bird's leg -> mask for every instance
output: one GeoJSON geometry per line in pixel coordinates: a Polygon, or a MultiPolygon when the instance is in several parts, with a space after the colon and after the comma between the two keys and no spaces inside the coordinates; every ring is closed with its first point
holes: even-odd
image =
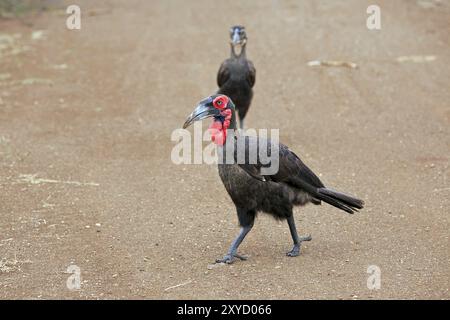
{"type": "Polygon", "coordinates": [[[287,219],[290,231],[294,244],[293,249],[285,254],[288,256],[293,257],[294,257],[299,255],[301,242],[306,241],[311,241],[312,238],[311,235],[306,236],[302,237],[299,237],[297,232],[293,215],[292,215],[287,219]]]}
{"type": "Polygon", "coordinates": [[[230,248],[227,254],[222,259],[218,259],[217,258],[216,263],[225,263],[230,264],[234,262],[235,258],[241,259],[242,260],[246,260],[247,258],[236,253],[239,246],[242,242],[247,234],[249,233],[253,226],[253,223],[249,226],[241,227],[240,233],[232,243],[230,248]]]}

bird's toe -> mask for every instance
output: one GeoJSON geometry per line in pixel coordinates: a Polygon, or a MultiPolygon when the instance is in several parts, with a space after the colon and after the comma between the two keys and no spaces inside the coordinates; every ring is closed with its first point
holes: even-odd
{"type": "Polygon", "coordinates": [[[290,257],[294,257],[299,256],[300,252],[300,247],[298,246],[294,246],[294,248],[290,251],[285,254],[290,257]]]}
{"type": "Polygon", "coordinates": [[[249,260],[248,259],[248,257],[244,255],[236,254],[233,256],[235,257],[243,261],[249,260]]]}
{"type": "Polygon", "coordinates": [[[305,241],[310,241],[312,240],[312,236],[311,235],[307,235],[307,236],[300,237],[300,242],[305,241]]]}
{"type": "Polygon", "coordinates": [[[233,257],[230,255],[225,255],[222,259],[218,259],[217,258],[216,263],[221,263],[232,264],[234,261],[234,257],[233,257]]]}
{"type": "Polygon", "coordinates": [[[238,254],[235,254],[233,255],[227,254],[222,259],[218,259],[217,258],[216,263],[221,263],[232,264],[236,259],[237,258],[243,261],[247,260],[248,258],[249,257],[238,254]]]}

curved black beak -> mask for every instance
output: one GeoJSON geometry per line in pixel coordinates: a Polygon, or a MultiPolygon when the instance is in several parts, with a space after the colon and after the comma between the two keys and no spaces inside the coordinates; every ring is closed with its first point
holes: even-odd
{"type": "Polygon", "coordinates": [[[213,106],[213,101],[212,97],[209,97],[199,102],[198,106],[196,108],[186,120],[183,126],[183,129],[185,129],[193,123],[193,122],[203,120],[203,119],[215,116],[219,116],[220,115],[220,111],[213,106]]]}
{"type": "Polygon", "coordinates": [[[242,45],[244,45],[246,42],[246,38],[241,36],[240,31],[240,29],[236,28],[235,28],[231,36],[231,41],[230,41],[233,46],[242,45]]]}

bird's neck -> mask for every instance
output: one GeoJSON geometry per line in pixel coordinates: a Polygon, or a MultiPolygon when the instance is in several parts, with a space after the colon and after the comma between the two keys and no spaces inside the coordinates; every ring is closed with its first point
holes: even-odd
{"type": "Polygon", "coordinates": [[[236,120],[236,114],[234,104],[233,104],[231,109],[231,113],[230,124],[228,128],[229,129],[235,130],[237,129],[236,120]]]}
{"type": "Polygon", "coordinates": [[[237,54],[234,46],[232,44],[231,47],[231,57],[235,58],[236,59],[242,58],[246,58],[246,44],[244,43],[241,47],[240,53],[238,54],[237,54]]]}

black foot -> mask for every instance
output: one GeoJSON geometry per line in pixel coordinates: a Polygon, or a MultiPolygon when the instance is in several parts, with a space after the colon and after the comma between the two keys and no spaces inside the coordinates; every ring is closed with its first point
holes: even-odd
{"type": "Polygon", "coordinates": [[[243,261],[247,260],[248,258],[245,256],[240,255],[238,254],[234,254],[233,256],[229,254],[226,254],[222,259],[218,259],[217,258],[216,263],[223,263],[232,264],[235,260],[235,258],[237,258],[243,261]]]}
{"type": "Polygon", "coordinates": [[[311,235],[307,235],[309,236],[300,237],[299,239],[299,243],[294,245],[293,249],[285,254],[290,257],[295,257],[299,255],[300,253],[300,248],[301,242],[306,241],[311,241],[312,239],[311,235]]]}

